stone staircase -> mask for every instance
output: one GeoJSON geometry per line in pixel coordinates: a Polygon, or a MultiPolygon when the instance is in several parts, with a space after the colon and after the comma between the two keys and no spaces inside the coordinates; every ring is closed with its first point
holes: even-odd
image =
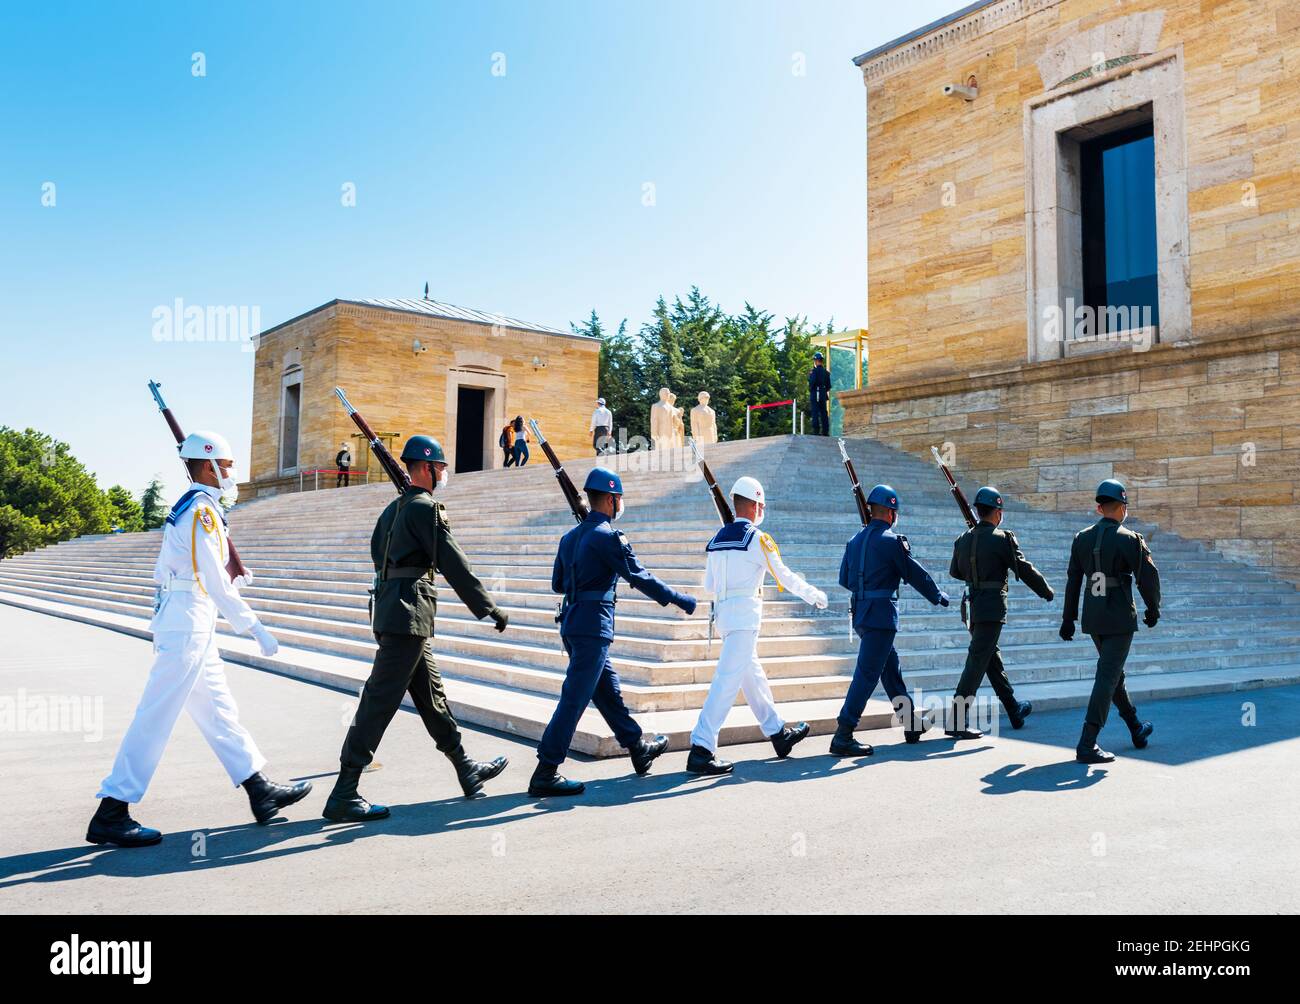
{"type": "MultiPolygon", "coordinates": [[[[511,622],[504,636],[472,618],[443,582],[434,647],[455,712],[463,721],[539,739],[561,688],[566,661],[553,618],[557,597],[549,591],[556,541],[574,523],[540,450],[528,468],[453,476],[445,501],[455,536],[511,622]]],[[[390,484],[255,499],[232,512],[231,530],[257,580],[243,593],[281,642],[280,654],[269,660],[221,623],[221,648],[228,660],[356,692],[367,675],[374,647],[367,623],[366,596],[372,573],[367,547],[375,518],[394,495],[390,484]]],[[[787,720],[808,720],[817,734],[830,732],[854,666],[856,646],[848,625],[846,594],[835,582],[844,544],[860,525],[834,440],[785,436],[715,445],[706,455],[725,492],[742,472],[760,477],[772,501],[764,528],[774,535],[788,564],[830,594],[832,606],[821,614],[770,586],[759,654],[787,720]]],[[[1140,630],[1127,667],[1128,687],[1136,700],[1300,682],[1300,596],[1292,586],[1167,532],[1132,521],[1148,537],[1163,579],[1164,606],[1157,630],[1140,630]]],[[[872,441],[852,440],[849,451],[865,484],[888,481],[902,494],[902,522],[916,556],[955,599],[952,608],[934,608],[904,586],[898,648],[908,686],[926,696],[950,695],[964,663],[967,638],[956,609],[961,587],[946,576],[952,541],[964,525],[937,469],[872,441]]],[[[0,601],[148,638],[157,532],[75,540],[0,562],[0,601]]],[[[707,642],[708,602],[690,616],[659,606],[622,584],[612,656],[629,706],[648,731],[667,733],[675,749],[684,748],[712,676],[720,642],[707,642]]],[[[1068,543],[1090,514],[1037,512],[1011,504],[1005,522],[1059,594],[1049,606],[1013,580],[1010,621],[1002,636],[1002,653],[1018,694],[1041,708],[1083,706],[1090,690],[1096,654],[1086,638],[1065,644],[1057,637],[1068,543]]],[[[620,457],[628,510],[620,523],[646,567],[673,585],[700,597],[704,545],[719,523],[709,497],[685,450],[620,457]]],[[[589,709],[573,742],[577,751],[602,756],[620,752],[603,720],[589,709]]],[[[756,741],[757,724],[742,702],[731,713],[721,736],[724,743],[756,741]]],[[[879,691],[867,709],[862,728],[888,728],[892,712],[879,691]]],[[[579,486],[595,460],[569,462],[569,473],[579,486]]]]}

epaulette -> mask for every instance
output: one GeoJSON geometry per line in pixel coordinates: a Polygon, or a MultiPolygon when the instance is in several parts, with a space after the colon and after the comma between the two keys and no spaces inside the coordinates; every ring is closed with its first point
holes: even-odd
{"type": "Polygon", "coordinates": [[[735,521],[724,525],[717,531],[706,547],[707,552],[730,550],[744,550],[748,548],[756,531],[752,523],[748,522],[735,521]]]}
{"type": "MultiPolygon", "coordinates": [[[[165,519],[167,525],[176,525],[178,520],[194,503],[198,498],[207,494],[199,488],[195,487],[186,491],[171,509],[165,519]]],[[[224,524],[225,520],[224,513],[220,513],[224,524]]],[[[217,507],[219,512],[221,508],[217,507]]]]}

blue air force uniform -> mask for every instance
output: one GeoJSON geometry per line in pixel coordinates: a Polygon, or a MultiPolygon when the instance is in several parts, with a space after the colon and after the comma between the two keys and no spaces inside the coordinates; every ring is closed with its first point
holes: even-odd
{"type": "Polygon", "coordinates": [[[563,762],[578,723],[589,702],[593,702],[623,747],[632,749],[643,734],[623,702],[618,678],[607,655],[614,636],[616,582],[620,578],[664,607],[671,602],[692,614],[697,601],[665,584],[642,566],[624,534],[614,528],[608,515],[595,511],[561,538],[553,569],[552,590],[564,595],[560,618],[560,633],[569,661],[559,703],[539,745],[538,756],[540,763],[554,767],[563,762]]]}
{"type": "MultiPolygon", "coordinates": [[[[912,557],[906,536],[895,533],[884,519],[874,519],[848,542],[840,567],[839,584],[850,592],[853,626],[861,640],[854,676],[838,719],[839,733],[850,735],[857,727],[871,693],[880,681],[910,733],[912,703],[902,678],[894,642],[899,624],[897,600],[900,583],[906,582],[933,604],[948,606],[948,598],[924,568],[912,557]]],[[[896,496],[888,486],[879,486],[871,492],[870,502],[897,507],[896,496]]]]}

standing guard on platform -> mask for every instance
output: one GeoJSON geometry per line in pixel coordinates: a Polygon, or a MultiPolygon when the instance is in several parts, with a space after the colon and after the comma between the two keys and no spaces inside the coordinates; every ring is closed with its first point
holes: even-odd
{"type": "Polygon", "coordinates": [[[829,406],[831,386],[830,375],[824,364],[823,354],[819,351],[813,354],[814,365],[809,374],[808,380],[812,426],[812,435],[829,436],[829,406]]]}
{"type": "Polygon", "coordinates": [[[232,451],[227,441],[213,432],[195,432],[184,438],[179,449],[192,483],[166,516],[160,551],[153,572],[158,594],[151,624],[155,658],[136,711],[98,795],[101,801],[86,833],[88,842],[129,847],[157,844],[162,838],[161,832],[141,825],[129,816],[129,804],[138,802],[147,790],[178,717],[185,709],[222,763],[233,785],[245,787],[255,819],[263,825],[311,791],[310,781],[284,786],[271,781],[261,773],[266,761],[250,734],[242,727],[228,684],[215,635],[217,615],[221,614],[236,632],[254,637],[263,656],[270,658],[278,652],[278,644],[240,595],[227,567],[231,547],[220,503],[237,495],[232,451]]]}
{"type": "Polygon", "coordinates": [[[1100,521],[1075,535],[1071,548],[1060,637],[1069,642],[1074,636],[1080,593],[1086,577],[1088,588],[1083,593],[1082,631],[1090,635],[1098,653],[1096,675],[1076,753],[1078,762],[1093,764],[1112,762],[1115,758],[1096,743],[1112,702],[1129,728],[1135,748],[1145,748],[1153,731],[1153,723],[1141,721],[1124,685],[1124,667],[1137,627],[1137,613],[1131,590],[1134,578],[1145,603],[1144,624],[1153,629],[1160,617],[1160,577],[1143,536],[1122,526],[1128,512],[1126,488],[1118,480],[1106,479],[1097,488],[1096,499],[1100,521]]]}
{"type": "Polygon", "coordinates": [[[898,496],[889,485],[876,485],[866,497],[870,520],[847,544],[839,573],[839,584],[852,594],[851,605],[854,629],[861,639],[855,672],[838,719],[838,727],[829,747],[833,756],[866,756],[874,752],[872,746],[855,741],[853,734],[868,701],[878,682],[882,682],[903,724],[906,743],[916,743],[928,727],[921,714],[916,712],[903,680],[894,641],[899,625],[897,601],[899,584],[904,580],[935,605],[949,606],[949,596],[940,590],[926,570],[913,558],[907,537],[892,531],[898,520],[898,496]]]}
{"type": "Polygon", "coordinates": [[[607,655],[614,636],[615,590],[620,577],[662,606],[672,603],[691,615],[696,607],[696,600],[671,588],[642,567],[625,535],[611,525],[623,513],[623,488],[618,474],[598,466],[591,471],[583,485],[590,508],[581,522],[562,537],[553,568],[552,590],[564,596],[559,618],[561,638],[569,659],[559,701],[538,748],[538,765],[529,783],[530,796],[579,795],[586,789],[583,784],[558,775],[583,711],[593,702],[621,745],[628,750],[637,775],[645,775],[655,759],[667,749],[668,741],[663,735],[647,741],[623,702],[618,677],[607,655]]]}
{"type": "Polygon", "coordinates": [[[977,691],[985,675],[1005,708],[1014,729],[1021,729],[1033,706],[1028,702],[1017,701],[1003,665],[998,642],[1008,611],[1008,572],[1012,573],[1032,591],[1050,603],[1055,594],[1040,572],[1025,558],[1012,531],[999,528],[1003,518],[1003,497],[996,488],[989,486],[978,489],[974,505],[979,522],[955,541],[949,575],[966,583],[968,592],[962,604],[971,636],[966,662],[956,690],[946,734],[957,739],[979,739],[984,734],[971,726],[970,709],[977,691]]]}
{"type": "Polygon", "coordinates": [[[779,713],[756,651],[763,610],[762,587],[769,571],[780,589],[787,589],[819,610],[827,608],[827,596],[784,565],[773,537],[757,529],[765,515],[765,495],[762,485],[753,477],[741,477],[730,490],[736,519],[722,526],[706,547],[707,562],[703,588],[714,595],[717,627],[722,637],[722,651],[693,735],[686,770],[695,774],[717,775],[731,773],[734,764],[716,758],[720,730],[740,688],[764,735],[771,741],[778,757],[784,758],[810,731],[806,721],[788,727],[779,713]]]}
{"type": "Polygon", "coordinates": [[[506,630],[508,616],[495,605],[452,536],[443,504],[433,499],[432,491],[447,484],[447,465],[441,445],[433,438],[419,434],[408,440],[401,454],[411,484],[386,507],[376,523],[371,540],[371,554],[376,573],[371,606],[372,629],[379,647],[341,750],[339,775],[322,815],[332,821],[366,821],[388,817],[388,808],[370,803],[357,792],[360,775],[370,763],[385,732],[407,692],[436,746],[451,761],[465,798],[479,797],[484,782],[500,774],[508,762],[504,756],[487,763],[471,760],[464,749],[458,725],[451,711],[429,642],[434,632],[438,596],[433,576],[438,571],[478,620],[490,616],[498,632],[506,630]]]}

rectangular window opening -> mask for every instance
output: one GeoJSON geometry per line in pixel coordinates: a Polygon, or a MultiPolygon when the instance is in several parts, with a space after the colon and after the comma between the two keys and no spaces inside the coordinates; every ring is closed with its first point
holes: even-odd
{"type": "Polygon", "coordinates": [[[1080,159],[1083,285],[1085,303],[1094,312],[1097,337],[1159,326],[1154,130],[1150,120],[1079,142],[1080,159]]]}

